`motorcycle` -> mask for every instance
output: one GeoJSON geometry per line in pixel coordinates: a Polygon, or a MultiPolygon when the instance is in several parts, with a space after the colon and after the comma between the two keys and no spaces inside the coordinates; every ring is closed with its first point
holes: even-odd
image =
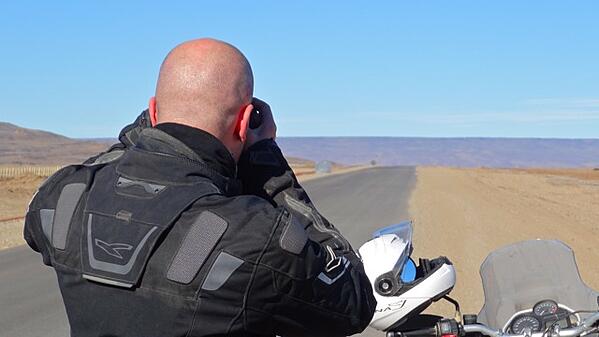
{"type": "Polygon", "coordinates": [[[358,249],[367,275],[371,282],[377,302],[377,307],[370,326],[386,333],[387,337],[566,337],[599,336],[599,293],[587,286],[581,279],[572,249],[562,242],[554,240],[533,240],[516,243],[496,250],[487,257],[480,268],[485,302],[479,313],[462,315],[458,302],[449,297],[456,281],[455,267],[445,256],[434,259],[420,259],[418,265],[412,258],[412,222],[405,222],[383,228],[374,233],[372,239],[358,249]],[[422,313],[433,303],[442,299],[452,302],[456,310],[456,318],[446,318],[422,313]]]}

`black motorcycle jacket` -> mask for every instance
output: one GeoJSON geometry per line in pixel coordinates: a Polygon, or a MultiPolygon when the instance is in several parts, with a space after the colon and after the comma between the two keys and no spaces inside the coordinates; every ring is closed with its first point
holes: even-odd
{"type": "Polygon", "coordinates": [[[260,141],[245,152],[237,165],[222,143],[206,132],[177,124],[165,124],[152,128],[143,120],[125,130],[120,144],[80,165],[67,166],[52,176],[42,185],[30,204],[26,217],[24,236],[30,247],[42,255],[44,263],[55,269],[66,309],[73,337],[111,336],[144,337],[193,336],[344,336],[362,331],[370,323],[376,304],[361,262],[350,245],[336,229],[318,213],[302,188],[273,140],[260,141]]]}

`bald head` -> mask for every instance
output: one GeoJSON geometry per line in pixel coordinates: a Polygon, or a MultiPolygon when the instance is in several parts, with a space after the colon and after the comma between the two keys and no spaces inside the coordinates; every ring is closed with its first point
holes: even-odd
{"type": "Polygon", "coordinates": [[[156,123],[174,122],[202,129],[211,133],[221,139],[230,133],[235,126],[235,120],[242,109],[251,103],[253,92],[253,74],[249,63],[245,57],[238,49],[231,45],[221,41],[210,39],[198,39],[183,43],[174,48],[166,57],[161,66],[155,94],[156,114],[156,123]]]}

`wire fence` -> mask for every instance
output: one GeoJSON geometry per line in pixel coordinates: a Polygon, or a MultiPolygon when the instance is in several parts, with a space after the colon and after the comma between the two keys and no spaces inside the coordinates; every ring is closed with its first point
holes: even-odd
{"type": "Polygon", "coordinates": [[[50,176],[64,166],[57,165],[59,166],[26,166],[4,167],[0,167],[0,179],[12,178],[27,175],[50,176]]]}
{"type": "Polygon", "coordinates": [[[15,222],[20,221],[25,219],[25,216],[18,216],[16,217],[0,218],[0,223],[5,222],[15,222]]]}

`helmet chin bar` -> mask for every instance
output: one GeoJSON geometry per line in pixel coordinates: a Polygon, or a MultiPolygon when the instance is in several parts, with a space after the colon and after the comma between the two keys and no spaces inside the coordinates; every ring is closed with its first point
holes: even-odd
{"type": "Polygon", "coordinates": [[[452,265],[452,263],[445,257],[439,257],[434,259],[419,259],[419,263],[416,269],[416,279],[411,282],[402,282],[401,277],[397,274],[402,274],[395,271],[391,271],[383,274],[377,277],[374,283],[374,289],[380,296],[398,296],[415,287],[425,278],[439,269],[444,264],[452,265]]]}
{"type": "Polygon", "coordinates": [[[445,256],[433,259],[419,259],[419,263],[416,269],[416,279],[411,282],[402,282],[400,277],[395,277],[395,273],[389,272],[379,275],[372,284],[377,302],[377,308],[370,324],[373,328],[384,331],[402,329],[404,324],[409,325],[420,319],[419,315],[433,303],[443,298],[447,298],[451,302],[455,304],[448,296],[455,284],[455,271],[451,262],[445,256]]]}

